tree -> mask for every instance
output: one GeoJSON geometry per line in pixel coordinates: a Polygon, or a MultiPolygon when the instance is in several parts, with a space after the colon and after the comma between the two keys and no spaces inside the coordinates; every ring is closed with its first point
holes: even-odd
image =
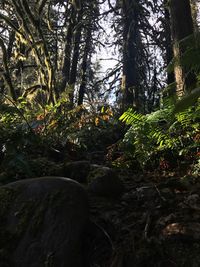
{"type": "MultiPolygon", "coordinates": [[[[9,17],[7,11],[6,14],[1,13],[0,18],[6,23],[9,28],[9,31],[12,30],[15,32],[15,62],[12,64],[19,70],[24,72],[24,62],[28,62],[30,65],[34,64],[34,72],[37,72],[37,76],[37,80],[33,81],[32,79],[31,89],[41,87],[45,88],[48,96],[48,103],[55,103],[55,78],[54,53],[52,53],[52,45],[54,47],[54,25],[50,21],[48,9],[45,5],[48,1],[43,1],[39,4],[33,1],[27,3],[27,0],[20,1],[12,0],[5,3],[7,3],[8,10],[13,10],[13,16],[9,17]]],[[[21,83],[20,87],[24,87],[24,83],[21,83]]],[[[20,92],[24,90],[24,88],[20,88],[20,92]]],[[[30,88],[26,88],[27,92],[30,88]]],[[[34,73],[33,77],[36,76],[34,73]]]]}
{"type": "MultiPolygon", "coordinates": [[[[60,88],[60,92],[66,91],[69,81],[70,74],[71,60],[72,47],[73,33],[75,25],[76,10],[75,10],[74,6],[70,6],[69,9],[70,14],[68,19],[68,23],[67,32],[65,38],[66,39],[65,42],[64,55],[64,59],[62,69],[62,82],[60,88]]],[[[66,12],[67,14],[67,9],[66,12]]]]}
{"type": "Polygon", "coordinates": [[[78,62],[80,54],[80,46],[82,27],[82,9],[78,11],[77,22],[75,27],[75,31],[73,41],[74,42],[72,58],[71,62],[71,66],[69,80],[69,90],[70,90],[69,94],[69,98],[71,107],[75,106],[74,105],[74,96],[75,84],[77,80],[78,66],[78,62]]]}
{"type": "MultiPolygon", "coordinates": [[[[173,59],[173,48],[171,32],[170,23],[170,15],[169,10],[167,7],[167,0],[165,0],[163,3],[164,8],[163,11],[164,19],[163,24],[164,32],[163,30],[164,36],[164,40],[165,56],[166,54],[165,61],[167,67],[173,59]]],[[[167,75],[167,83],[168,85],[174,82],[175,78],[174,76],[174,72],[168,72],[167,75]]]]}
{"type": "Polygon", "coordinates": [[[198,0],[190,0],[191,5],[192,19],[193,19],[194,31],[197,32],[199,31],[198,18],[198,6],[200,3],[200,1],[198,0]]]}
{"type": "Polygon", "coordinates": [[[87,80],[88,76],[87,77],[88,64],[90,60],[89,58],[89,54],[91,50],[91,40],[92,34],[91,29],[91,25],[88,25],[87,28],[86,34],[85,45],[83,53],[81,68],[82,75],[81,77],[81,81],[78,94],[78,105],[82,105],[83,103],[85,93],[87,84],[87,80]]]}
{"type": "Polygon", "coordinates": [[[176,58],[176,62],[174,70],[175,74],[176,84],[176,93],[178,97],[181,97],[191,84],[193,84],[195,80],[193,73],[186,73],[183,66],[180,61],[183,54],[186,49],[185,47],[181,46],[180,41],[184,39],[186,37],[192,34],[193,34],[194,30],[192,16],[191,12],[190,1],[188,0],[170,0],[169,3],[170,12],[171,18],[171,29],[173,41],[173,45],[174,57],[176,58]]]}
{"type": "Polygon", "coordinates": [[[124,107],[133,106],[137,109],[139,104],[138,101],[138,87],[137,66],[136,62],[137,58],[137,54],[139,33],[138,20],[138,11],[139,5],[138,1],[124,0],[122,3],[122,10],[123,32],[123,76],[122,89],[124,92],[124,96],[123,103],[124,107]]]}
{"type": "Polygon", "coordinates": [[[84,26],[83,28],[83,32],[82,36],[84,44],[82,52],[82,60],[80,68],[80,84],[78,92],[78,99],[77,103],[78,105],[82,105],[84,101],[84,98],[86,91],[89,79],[90,78],[88,74],[91,64],[92,53],[93,54],[95,50],[93,49],[97,40],[93,37],[98,29],[97,22],[98,24],[99,6],[98,1],[94,0],[89,2],[86,1],[83,5],[84,11],[83,16],[85,16],[85,18],[83,22],[82,22],[84,26]]]}

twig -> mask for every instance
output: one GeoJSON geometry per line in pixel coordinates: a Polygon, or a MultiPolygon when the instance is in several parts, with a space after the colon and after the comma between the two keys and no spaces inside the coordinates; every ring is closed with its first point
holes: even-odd
{"type": "Polygon", "coordinates": [[[145,240],[148,240],[148,231],[150,226],[151,220],[150,213],[149,215],[148,213],[147,218],[144,230],[144,234],[143,235],[145,240]]]}
{"type": "Polygon", "coordinates": [[[163,200],[165,203],[166,201],[166,200],[161,194],[157,186],[155,184],[155,188],[158,194],[162,201],[163,200]]]}

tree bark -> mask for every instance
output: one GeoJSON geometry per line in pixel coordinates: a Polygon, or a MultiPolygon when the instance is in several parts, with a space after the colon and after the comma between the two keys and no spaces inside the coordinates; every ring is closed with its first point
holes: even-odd
{"type": "Polygon", "coordinates": [[[85,93],[86,89],[87,81],[87,75],[88,59],[89,53],[91,49],[91,37],[92,32],[91,25],[88,25],[88,27],[86,35],[86,39],[85,44],[83,57],[82,61],[81,72],[82,73],[81,82],[79,90],[78,99],[78,106],[82,105],[83,103],[85,93]]]}
{"type": "Polygon", "coordinates": [[[190,0],[191,8],[192,18],[193,20],[194,30],[196,33],[199,32],[198,17],[198,5],[200,5],[200,1],[198,0],[190,0]]]}
{"type": "MultiPolygon", "coordinates": [[[[13,48],[15,39],[15,33],[12,29],[10,33],[9,31],[9,40],[7,48],[7,62],[9,62],[12,55],[13,48]]],[[[1,93],[4,93],[5,87],[4,79],[2,77],[0,80],[0,87],[1,93]]],[[[14,99],[16,95],[16,93],[13,93],[15,94],[14,99]]]]}
{"type": "Polygon", "coordinates": [[[6,47],[2,38],[0,38],[0,46],[2,50],[3,58],[2,57],[3,65],[2,63],[4,71],[3,76],[4,84],[6,84],[9,90],[10,95],[13,101],[15,102],[17,101],[17,97],[15,89],[13,85],[11,77],[10,72],[8,65],[8,56],[6,47]]]}
{"type": "Polygon", "coordinates": [[[63,92],[64,92],[69,81],[70,70],[71,64],[71,60],[72,42],[73,34],[74,22],[74,18],[75,12],[73,7],[71,7],[71,16],[70,18],[68,27],[66,37],[64,55],[64,60],[62,70],[62,77],[63,75],[62,82],[60,87],[60,91],[63,92]]]}
{"type": "MultiPolygon", "coordinates": [[[[167,67],[173,59],[173,47],[171,34],[170,21],[170,14],[168,8],[165,7],[164,12],[165,19],[164,24],[165,38],[165,46],[166,57],[165,59],[167,67]]],[[[174,82],[175,80],[174,72],[169,72],[171,73],[167,73],[167,83],[168,85],[174,82]]],[[[167,0],[166,0],[164,4],[167,5],[167,0]]]]}
{"type": "Polygon", "coordinates": [[[82,9],[78,14],[77,24],[77,28],[75,32],[74,39],[74,45],[72,59],[71,68],[69,78],[69,90],[70,88],[69,96],[70,104],[71,108],[73,108],[74,102],[74,91],[75,85],[77,78],[77,73],[78,63],[80,52],[80,48],[81,34],[82,26],[81,22],[82,14],[82,9]]]}
{"type": "Polygon", "coordinates": [[[139,108],[138,91],[137,85],[138,85],[137,69],[136,65],[137,49],[138,24],[138,2],[130,0],[124,0],[122,5],[123,27],[123,76],[122,80],[123,100],[123,111],[129,107],[133,107],[137,110],[139,108]]]}
{"type": "Polygon", "coordinates": [[[180,47],[180,41],[186,37],[187,36],[193,34],[194,31],[193,26],[192,16],[191,13],[190,0],[170,0],[169,4],[171,19],[171,29],[172,33],[173,45],[174,56],[176,59],[175,70],[174,68],[176,83],[176,93],[179,98],[183,95],[189,85],[190,87],[191,83],[193,83],[194,78],[192,74],[187,75],[184,69],[184,66],[181,65],[180,60],[181,57],[185,50],[185,48],[180,47]]]}

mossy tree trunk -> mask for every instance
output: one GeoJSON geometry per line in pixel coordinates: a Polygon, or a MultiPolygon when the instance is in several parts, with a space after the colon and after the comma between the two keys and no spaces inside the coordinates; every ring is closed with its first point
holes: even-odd
{"type": "Polygon", "coordinates": [[[69,90],[70,90],[69,95],[70,105],[72,109],[74,105],[74,93],[75,85],[77,78],[78,66],[78,62],[80,54],[80,43],[81,39],[82,23],[81,24],[82,16],[82,8],[78,13],[77,19],[77,23],[74,35],[74,42],[73,53],[72,57],[71,68],[69,78],[69,90]]]}
{"type": "Polygon", "coordinates": [[[194,29],[195,32],[199,32],[198,17],[198,8],[200,4],[200,1],[198,0],[190,0],[191,7],[192,17],[193,21],[194,29]]]}
{"type": "Polygon", "coordinates": [[[193,77],[192,73],[186,73],[184,69],[184,66],[181,65],[180,59],[185,50],[185,48],[181,48],[180,41],[194,32],[192,16],[191,11],[190,0],[170,0],[169,3],[170,12],[171,18],[171,30],[172,34],[173,44],[174,57],[176,58],[176,62],[174,72],[175,72],[176,88],[176,93],[178,97],[181,97],[194,81],[194,77],[193,77]]]}

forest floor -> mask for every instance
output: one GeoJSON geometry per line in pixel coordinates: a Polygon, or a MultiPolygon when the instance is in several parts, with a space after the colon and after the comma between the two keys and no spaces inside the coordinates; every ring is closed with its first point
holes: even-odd
{"type": "Polygon", "coordinates": [[[161,173],[151,172],[147,173],[133,174],[130,172],[119,171],[120,176],[125,185],[125,191],[121,198],[117,200],[111,200],[98,197],[90,196],[91,218],[102,230],[107,238],[98,238],[91,243],[92,251],[90,257],[91,266],[114,267],[151,267],[196,266],[200,266],[200,181],[197,176],[179,174],[175,172],[161,173]]]}
{"type": "MultiPolygon", "coordinates": [[[[89,193],[90,211],[90,219],[99,231],[95,231],[89,238],[85,247],[90,267],[178,267],[200,267],[200,181],[197,174],[195,177],[190,171],[192,167],[188,165],[188,169],[181,172],[176,170],[170,171],[160,171],[156,170],[143,172],[132,169],[127,169],[117,168],[116,170],[125,187],[123,195],[118,198],[112,198],[98,197],[89,193]]],[[[53,175],[54,176],[62,162],[49,161],[49,159],[39,158],[34,160],[33,170],[37,176],[33,177],[53,175]]],[[[17,176],[14,168],[10,169],[16,175],[15,179],[30,178],[29,174],[20,172],[17,176]]],[[[8,179],[7,177],[12,177],[12,174],[5,170],[1,173],[1,179],[8,179]]],[[[93,162],[104,166],[106,162],[93,162]]],[[[74,157],[72,162],[80,159],[74,157]]]]}

